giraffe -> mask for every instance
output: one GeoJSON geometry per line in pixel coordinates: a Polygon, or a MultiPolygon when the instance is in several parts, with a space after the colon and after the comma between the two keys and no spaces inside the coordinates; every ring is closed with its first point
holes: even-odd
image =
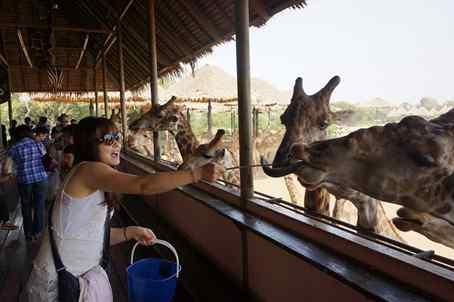
{"type": "MultiPolygon", "coordinates": [[[[273,168],[278,168],[282,166],[286,166],[291,160],[288,155],[294,144],[299,143],[309,144],[326,138],[327,134],[326,130],[332,121],[340,122],[349,118],[353,112],[349,111],[331,112],[329,104],[331,94],[340,82],[340,78],[335,76],[319,91],[313,95],[308,95],[304,92],[301,78],[296,79],[292,98],[290,103],[285,111],[281,116],[281,122],[286,126],[286,131],[273,161],[273,168]]],[[[369,230],[403,242],[395,227],[386,216],[384,209],[380,202],[365,195],[351,194],[338,195],[333,194],[340,199],[344,198],[352,202],[357,210],[357,225],[362,229],[369,230]],[[364,199],[368,199],[366,203],[364,199]]],[[[328,192],[324,187],[320,187],[313,190],[306,189],[304,199],[305,207],[310,211],[325,215],[330,215],[329,196],[328,192]]],[[[346,211],[346,201],[340,200],[335,202],[334,213],[337,218],[343,218],[347,216],[351,216],[351,210],[346,211]],[[346,212],[350,214],[345,215],[346,212]]],[[[292,179],[287,176],[286,183],[287,187],[291,190],[295,190],[296,184],[292,183],[292,179]]],[[[270,176],[274,176],[273,169],[268,169],[264,168],[264,172],[270,176]]],[[[304,184],[299,177],[298,180],[304,187],[304,184]]],[[[295,191],[293,195],[299,194],[295,191]]]]}
{"type": "Polygon", "coordinates": [[[277,169],[264,169],[275,176],[283,176],[289,173],[296,173],[300,182],[310,190],[324,187],[334,194],[341,196],[355,195],[368,196],[404,206],[397,211],[398,217],[393,219],[396,227],[402,231],[415,231],[438,243],[454,248],[454,108],[437,118],[428,121],[418,116],[407,116],[398,123],[389,123],[383,126],[376,126],[355,131],[346,136],[312,143],[307,145],[303,142],[295,142],[286,156],[291,159],[277,169]]]}
{"type": "MultiPolygon", "coordinates": [[[[185,111],[183,106],[179,106],[175,103],[176,97],[172,97],[168,102],[156,108],[152,108],[129,126],[130,130],[135,132],[140,131],[168,131],[174,136],[183,161],[183,163],[179,168],[187,168],[206,163],[206,160],[212,157],[218,160],[222,157],[224,166],[231,167],[236,166],[236,162],[228,150],[224,150],[222,154],[216,151],[220,148],[222,141],[221,139],[225,133],[223,129],[218,130],[213,140],[207,144],[200,144],[193,132],[190,124],[186,117],[185,111]]],[[[239,174],[237,170],[226,170],[224,174],[224,181],[238,185],[239,183],[239,174]]]]}
{"type": "MultiPolygon", "coordinates": [[[[127,141],[128,147],[146,156],[151,156],[153,148],[151,135],[146,131],[138,131],[130,133],[125,134],[123,135],[127,135],[127,141]]],[[[117,113],[114,108],[112,110],[110,120],[115,124],[118,129],[122,129],[121,120],[121,112],[119,108],[117,113]]]]}

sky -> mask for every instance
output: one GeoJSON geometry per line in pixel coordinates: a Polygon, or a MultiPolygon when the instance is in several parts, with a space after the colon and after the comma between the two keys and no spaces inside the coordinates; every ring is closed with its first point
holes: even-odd
{"type": "MultiPolygon", "coordinates": [[[[303,78],[303,85],[307,93],[315,93],[334,75],[341,76],[341,83],[336,89],[332,99],[339,101],[363,102],[375,97],[381,97],[391,102],[405,102],[416,103],[423,97],[433,97],[441,101],[454,99],[454,0],[308,0],[308,6],[303,9],[288,9],[271,18],[262,28],[251,28],[250,37],[251,76],[266,80],[283,90],[292,90],[295,79],[300,76],[303,78]]],[[[217,65],[232,75],[236,75],[235,42],[230,42],[215,48],[213,54],[199,61],[198,66],[209,64],[217,65]]]]}

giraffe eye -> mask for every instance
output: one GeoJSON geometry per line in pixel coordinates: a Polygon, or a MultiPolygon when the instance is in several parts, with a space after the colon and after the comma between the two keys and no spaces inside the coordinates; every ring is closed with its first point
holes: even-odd
{"type": "Polygon", "coordinates": [[[329,121],[327,120],[325,120],[321,122],[319,127],[320,127],[321,130],[325,130],[329,125],[329,121]]]}

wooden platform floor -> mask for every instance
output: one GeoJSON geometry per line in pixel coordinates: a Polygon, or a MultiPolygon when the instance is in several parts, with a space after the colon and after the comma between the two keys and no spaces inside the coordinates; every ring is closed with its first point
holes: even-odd
{"type": "MultiPolygon", "coordinates": [[[[36,256],[40,246],[40,242],[29,243],[25,241],[20,206],[19,206],[10,214],[11,219],[19,228],[12,231],[0,230],[0,302],[14,302],[18,301],[20,293],[26,282],[31,270],[32,264],[32,260],[36,256]]],[[[110,278],[115,302],[121,302],[128,301],[127,296],[127,280],[126,269],[129,264],[129,257],[132,246],[132,243],[122,243],[111,248],[111,256],[112,258],[110,278]]],[[[193,300],[181,286],[178,286],[174,302],[192,302],[193,300]]],[[[153,257],[152,250],[146,252],[146,257],[153,257]]],[[[144,256],[143,251],[137,254],[139,258],[144,256]]]]}

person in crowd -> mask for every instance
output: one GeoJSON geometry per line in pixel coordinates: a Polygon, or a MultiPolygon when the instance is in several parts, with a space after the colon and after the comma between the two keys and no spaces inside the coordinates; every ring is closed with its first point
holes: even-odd
{"type": "Polygon", "coordinates": [[[69,125],[69,118],[66,114],[62,113],[57,119],[57,122],[56,126],[52,129],[52,131],[51,135],[57,149],[57,151],[62,151],[64,147],[64,143],[62,135],[63,134],[62,130],[67,126],[69,125]]]}
{"type": "Polygon", "coordinates": [[[47,117],[44,116],[40,116],[36,128],[39,127],[43,127],[47,129],[49,134],[50,131],[50,125],[49,127],[47,117]]]}
{"type": "MultiPolygon", "coordinates": [[[[42,162],[42,156],[46,153],[45,148],[42,143],[35,140],[29,127],[25,125],[21,125],[15,129],[17,142],[7,150],[7,161],[13,161],[16,168],[16,176],[19,192],[21,199],[21,207],[23,219],[25,237],[28,242],[39,238],[44,226],[44,206],[47,190],[47,175],[42,162]]],[[[4,175],[9,173],[5,171],[4,175]]],[[[8,166],[6,163],[4,166],[8,166]]]]}
{"type": "Polygon", "coordinates": [[[11,122],[11,127],[9,128],[10,142],[7,144],[10,145],[14,144],[15,140],[15,130],[17,126],[17,121],[13,119],[11,122]]]}
{"type": "Polygon", "coordinates": [[[49,130],[47,127],[43,126],[37,126],[34,131],[35,135],[35,139],[40,142],[46,147],[48,146],[50,142],[49,137],[49,130]]]}
{"type": "MultiPolygon", "coordinates": [[[[9,211],[7,203],[7,200],[4,198],[0,198],[0,230],[14,230],[18,228],[18,226],[10,222],[10,218],[9,211]]],[[[0,185],[1,185],[11,180],[11,179],[15,177],[10,173],[4,175],[0,175],[0,185]]]]}
{"type": "Polygon", "coordinates": [[[2,142],[2,146],[0,147],[6,148],[7,146],[7,139],[6,126],[3,124],[1,124],[1,128],[2,142]]]}
{"type": "Polygon", "coordinates": [[[25,117],[24,121],[24,125],[28,127],[29,127],[29,128],[31,132],[33,128],[33,124],[32,121],[30,117],[25,117]]]}
{"type": "MultiPolygon", "coordinates": [[[[32,272],[25,289],[26,296],[34,298],[28,301],[48,301],[53,302],[58,300],[57,284],[58,278],[50,245],[51,238],[55,241],[61,259],[66,270],[75,276],[83,276],[88,272],[93,273],[94,267],[98,267],[103,257],[104,233],[106,226],[106,216],[110,208],[115,207],[119,202],[113,197],[115,193],[140,194],[156,194],[166,192],[182,186],[197,182],[201,180],[213,181],[220,177],[223,172],[221,167],[214,164],[208,164],[202,167],[187,171],[164,172],[150,175],[135,175],[121,172],[114,168],[120,163],[121,137],[115,125],[109,119],[96,117],[88,117],[81,120],[78,125],[74,136],[75,156],[75,164],[62,185],[62,193],[54,204],[50,222],[52,226],[44,235],[38,255],[35,260],[32,272]]],[[[110,245],[133,239],[145,245],[150,245],[156,238],[153,232],[147,228],[136,226],[130,226],[122,228],[110,228],[110,245]]],[[[112,301],[112,292],[107,280],[107,285],[98,283],[97,291],[105,290],[110,297],[102,301],[112,301]]]]}

